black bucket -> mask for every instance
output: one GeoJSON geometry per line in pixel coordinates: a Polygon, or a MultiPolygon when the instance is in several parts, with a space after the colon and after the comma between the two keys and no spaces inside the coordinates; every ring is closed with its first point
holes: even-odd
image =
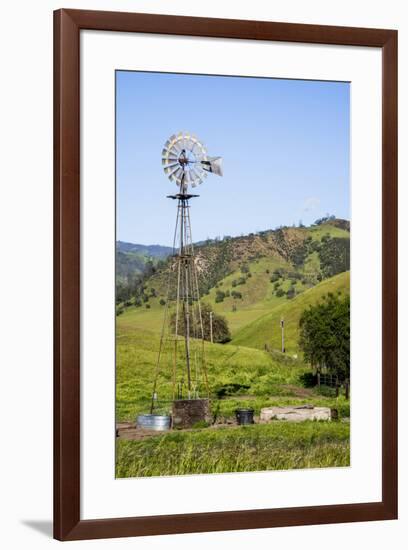
{"type": "Polygon", "coordinates": [[[253,417],[254,413],[254,409],[250,408],[242,408],[240,409],[236,409],[235,413],[236,415],[237,422],[239,425],[243,425],[254,424],[254,419],[253,417]]]}

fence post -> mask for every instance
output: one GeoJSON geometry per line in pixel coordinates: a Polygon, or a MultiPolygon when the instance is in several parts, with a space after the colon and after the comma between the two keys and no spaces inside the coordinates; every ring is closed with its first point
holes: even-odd
{"type": "Polygon", "coordinates": [[[213,313],[211,310],[209,314],[210,318],[210,340],[212,344],[213,342],[213,313]]]}

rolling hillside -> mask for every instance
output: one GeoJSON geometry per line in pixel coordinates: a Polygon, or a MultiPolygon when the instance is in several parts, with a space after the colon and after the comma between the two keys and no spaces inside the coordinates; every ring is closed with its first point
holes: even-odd
{"type": "MultiPolygon", "coordinates": [[[[201,294],[206,295],[227,277],[234,274],[239,278],[253,267],[259,273],[258,263],[263,260],[265,271],[281,267],[289,271],[300,271],[306,283],[313,287],[320,279],[349,269],[349,260],[347,252],[349,245],[349,222],[345,220],[332,220],[331,222],[309,227],[286,227],[238,237],[209,240],[195,247],[195,251],[199,263],[204,267],[200,278],[201,294]]],[[[146,281],[148,287],[153,287],[158,294],[164,295],[168,275],[173,262],[168,261],[146,281]]]]}
{"type": "Polygon", "coordinates": [[[158,265],[159,262],[165,260],[172,252],[172,248],[158,245],[143,245],[117,241],[116,244],[116,259],[115,263],[116,279],[116,289],[117,303],[131,299],[134,294],[138,279],[141,275],[146,273],[146,270],[158,265]]]}
{"type": "Polygon", "coordinates": [[[324,296],[330,292],[335,293],[349,294],[350,278],[350,272],[345,272],[323,281],[314,287],[297,296],[291,301],[282,303],[273,308],[271,312],[261,317],[237,331],[233,338],[232,343],[235,345],[240,345],[262,349],[268,344],[273,349],[281,349],[281,337],[280,320],[283,318],[285,322],[285,347],[287,352],[298,353],[298,338],[299,332],[298,328],[300,316],[305,309],[319,301],[324,296]]]}
{"type": "MultiPolygon", "coordinates": [[[[303,228],[287,228],[234,238],[227,237],[221,241],[207,241],[196,248],[196,253],[200,258],[204,267],[200,275],[202,301],[208,303],[212,310],[226,317],[233,336],[244,327],[269,312],[274,308],[288,302],[325,279],[349,269],[349,241],[348,222],[344,220],[334,220],[329,223],[303,228]]],[[[123,307],[136,306],[138,313],[131,307],[129,312],[137,323],[139,318],[150,325],[157,323],[158,330],[167,298],[166,291],[168,277],[175,277],[171,270],[172,260],[158,262],[142,276],[133,280],[134,286],[126,297],[127,302],[121,305],[118,301],[119,313],[123,311],[123,307]]]]}

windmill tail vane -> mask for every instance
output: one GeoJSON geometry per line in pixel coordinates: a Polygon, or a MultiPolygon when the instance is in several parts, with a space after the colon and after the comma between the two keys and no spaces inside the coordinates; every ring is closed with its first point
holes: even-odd
{"type": "Polygon", "coordinates": [[[221,176],[223,176],[222,162],[222,157],[209,157],[207,161],[202,161],[202,165],[203,169],[207,171],[215,174],[221,176]]]}
{"type": "Polygon", "coordinates": [[[198,399],[204,394],[209,398],[209,389],[204,350],[204,314],[200,301],[199,277],[202,273],[200,255],[195,255],[192,235],[189,200],[198,196],[190,192],[188,188],[194,188],[203,183],[209,173],[219,176],[223,175],[221,156],[210,157],[201,141],[195,135],[185,132],[181,132],[171,136],[166,142],[162,151],[162,165],[165,173],[179,188],[179,192],[168,197],[178,201],[173,243],[173,265],[168,271],[167,291],[164,315],[151,401],[151,413],[156,406],[159,392],[159,375],[163,374],[164,362],[171,368],[172,388],[172,399],[198,399]]]}

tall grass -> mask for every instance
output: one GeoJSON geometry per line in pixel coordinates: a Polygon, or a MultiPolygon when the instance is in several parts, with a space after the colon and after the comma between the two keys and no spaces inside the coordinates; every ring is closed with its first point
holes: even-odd
{"type": "Polygon", "coordinates": [[[132,477],[258,471],[296,469],[326,467],[344,467],[350,465],[349,432],[349,425],[341,423],[314,422],[290,423],[276,421],[270,424],[247,426],[232,428],[206,429],[189,432],[174,432],[140,441],[117,440],[116,477],[132,477]]]}

